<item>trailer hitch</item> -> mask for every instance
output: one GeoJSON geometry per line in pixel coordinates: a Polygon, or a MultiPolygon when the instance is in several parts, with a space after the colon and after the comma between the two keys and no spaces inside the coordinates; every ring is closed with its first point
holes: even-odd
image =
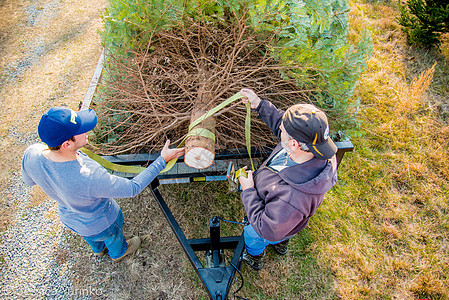
{"type": "Polygon", "coordinates": [[[223,300],[227,299],[230,288],[236,272],[240,272],[242,257],[244,246],[243,234],[239,236],[220,237],[220,217],[214,217],[209,220],[210,234],[210,238],[194,239],[187,239],[178,224],[162,196],[157,188],[159,184],[157,177],[151,184],[152,192],[163,213],[179,242],[190,262],[192,266],[208,292],[211,299],[223,300]],[[226,265],[223,254],[225,249],[230,249],[235,251],[229,265],[226,265]],[[204,267],[200,261],[196,252],[203,252],[206,256],[206,263],[204,267]]]}

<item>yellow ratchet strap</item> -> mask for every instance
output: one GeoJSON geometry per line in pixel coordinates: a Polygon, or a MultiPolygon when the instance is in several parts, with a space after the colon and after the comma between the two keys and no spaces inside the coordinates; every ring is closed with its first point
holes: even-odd
{"type": "Polygon", "coordinates": [[[239,177],[244,176],[246,179],[248,176],[248,175],[245,169],[243,168],[238,169],[235,173],[235,176],[234,177],[236,181],[239,177]]]}
{"type": "Polygon", "coordinates": [[[111,170],[119,172],[128,173],[133,173],[137,174],[141,172],[145,169],[145,167],[137,166],[130,166],[117,164],[110,162],[98,155],[87,149],[83,147],[79,150],[82,152],[92,159],[94,160],[104,167],[111,170]]]}
{"type": "MultiPolygon", "coordinates": [[[[201,116],[189,125],[189,131],[177,147],[178,148],[183,147],[185,140],[190,136],[201,136],[209,138],[215,141],[215,134],[208,130],[203,128],[193,128],[196,126],[209,117],[210,117],[228,105],[243,97],[239,92],[238,92],[201,116]]],[[[139,173],[145,169],[144,167],[136,166],[128,166],[112,163],[98,155],[83,147],[81,151],[104,167],[114,171],[128,173],[139,173]]],[[[250,158],[252,170],[254,171],[254,167],[251,155],[250,129],[251,117],[251,109],[249,101],[246,105],[247,112],[245,122],[245,136],[247,151],[250,158]]],[[[163,173],[168,171],[176,164],[177,158],[168,162],[165,168],[160,172],[163,173]]]]}

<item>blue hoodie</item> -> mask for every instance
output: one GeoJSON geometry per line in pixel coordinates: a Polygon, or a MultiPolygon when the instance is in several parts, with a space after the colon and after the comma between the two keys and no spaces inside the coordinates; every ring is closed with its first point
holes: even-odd
{"type": "Polygon", "coordinates": [[[49,147],[42,144],[34,144],[27,148],[22,159],[22,179],[26,184],[31,186],[37,184],[51,198],[57,201],[60,220],[69,228],[82,236],[92,236],[100,233],[111,226],[118,216],[120,208],[113,198],[124,198],[136,196],[153,180],[166,165],[165,160],[160,156],[147,168],[131,180],[109,174],[103,167],[79,151],[77,160],[65,162],[54,162],[45,157],[42,152],[49,147]]]}

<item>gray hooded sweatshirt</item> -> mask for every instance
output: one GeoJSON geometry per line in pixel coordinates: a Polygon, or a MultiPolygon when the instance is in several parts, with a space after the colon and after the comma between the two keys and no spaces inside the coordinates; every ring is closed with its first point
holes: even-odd
{"type": "MultiPolygon", "coordinates": [[[[271,159],[283,148],[279,143],[270,156],[253,175],[255,187],[247,189],[241,193],[241,198],[249,220],[255,230],[261,237],[270,241],[278,241],[284,238],[295,234],[305,228],[310,218],[321,204],[325,193],[337,182],[336,159],[324,160],[314,158],[306,162],[285,168],[278,172],[269,166],[271,159]]],[[[284,111],[278,109],[270,102],[263,99],[256,110],[261,118],[280,140],[280,127],[284,111]]]]}

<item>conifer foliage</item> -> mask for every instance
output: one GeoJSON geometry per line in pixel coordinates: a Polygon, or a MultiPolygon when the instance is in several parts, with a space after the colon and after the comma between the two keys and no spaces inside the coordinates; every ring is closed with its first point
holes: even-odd
{"type": "Polygon", "coordinates": [[[440,38],[442,33],[449,32],[449,0],[408,0],[406,5],[400,5],[400,15],[398,19],[399,24],[402,25],[403,32],[407,35],[407,39],[410,44],[425,48],[439,47],[441,42],[440,38]]]}
{"type": "MultiPolygon", "coordinates": [[[[354,129],[356,125],[356,101],[351,100],[358,79],[371,52],[371,41],[367,34],[362,35],[356,44],[348,44],[348,0],[298,0],[292,1],[270,0],[187,1],[183,0],[112,0],[104,16],[105,24],[103,39],[108,55],[102,93],[97,102],[97,109],[100,113],[97,135],[97,141],[104,153],[121,153],[127,150],[159,149],[167,136],[174,142],[181,139],[186,132],[190,121],[189,112],[201,101],[210,109],[244,87],[252,88],[264,98],[269,99],[282,108],[301,102],[314,103],[328,112],[334,130],[354,129]]],[[[234,148],[244,145],[245,140],[241,122],[244,118],[245,108],[235,105],[217,114],[216,132],[218,148],[234,148]]],[[[256,145],[264,146],[274,142],[266,136],[266,127],[258,132],[259,124],[256,120],[253,135],[256,145]]]]}

